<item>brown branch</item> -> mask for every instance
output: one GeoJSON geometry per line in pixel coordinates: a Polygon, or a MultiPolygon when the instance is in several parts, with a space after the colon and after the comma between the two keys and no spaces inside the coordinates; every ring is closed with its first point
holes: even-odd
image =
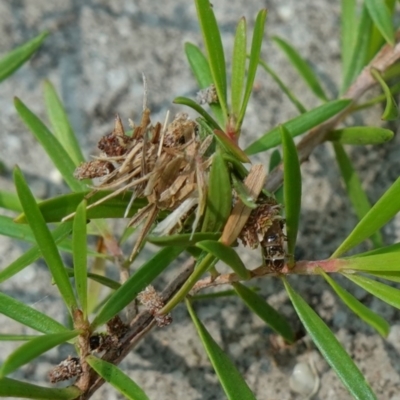
{"type": "MultiPolygon", "coordinates": [[[[118,348],[109,350],[103,355],[102,359],[111,363],[116,364],[120,363],[126,356],[155,325],[153,316],[147,311],[143,311],[136,316],[129,325],[129,330],[120,341],[118,348]]],[[[165,289],[161,295],[162,298],[165,303],[177,292],[187,279],[193,272],[195,262],[190,258],[185,264],[182,270],[178,275],[165,289]]],[[[92,370],[91,369],[89,380],[89,389],[80,396],[79,400],[88,400],[105,381],[92,370]]],[[[79,387],[79,382],[76,383],[79,387]]]]}

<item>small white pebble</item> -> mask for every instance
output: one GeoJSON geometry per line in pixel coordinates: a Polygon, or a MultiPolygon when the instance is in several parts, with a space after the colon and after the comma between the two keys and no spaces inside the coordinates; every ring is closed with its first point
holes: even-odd
{"type": "Polygon", "coordinates": [[[289,381],[290,388],[294,392],[305,396],[305,399],[309,399],[317,392],[319,384],[319,379],[317,375],[310,366],[310,363],[301,362],[295,365],[294,369],[289,381]]]}

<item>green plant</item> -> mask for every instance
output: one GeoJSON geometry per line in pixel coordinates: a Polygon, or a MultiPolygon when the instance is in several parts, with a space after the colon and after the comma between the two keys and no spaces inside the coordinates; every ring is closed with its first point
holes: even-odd
{"type": "MultiPolygon", "coordinates": [[[[322,104],[309,112],[283,82],[260,57],[266,14],[264,9],[257,16],[248,56],[246,20],[238,22],[233,53],[229,102],[224,52],[214,13],[207,0],[195,0],[205,45],[206,55],[194,44],[186,44],[185,52],[202,92],[202,99],[209,103],[212,114],[191,99],[179,97],[174,102],[194,108],[201,116],[195,123],[179,117],[166,127],[149,125],[149,111],[145,110],[140,124],[133,129],[132,135],[126,135],[118,118],[113,133],[102,139],[103,159],[81,165],[83,157],[60,101],[50,83],[45,83],[45,97],[53,133],[18,99],[14,100],[17,112],[47,152],[72,192],[37,204],[20,170],[16,168],[14,176],[17,195],[1,192],[0,204],[3,208],[23,213],[16,218],[18,226],[9,217],[1,216],[1,234],[34,242],[31,249],[0,272],[0,281],[4,281],[40,257],[44,258],[73,321],[73,329],[63,326],[44,314],[6,295],[1,293],[0,312],[44,334],[33,338],[3,335],[2,339],[28,341],[7,358],[0,371],[0,396],[61,399],[89,398],[102,382],[98,376],[109,382],[128,398],[146,399],[144,392],[116,366],[139,339],[155,324],[162,326],[170,322],[168,313],[179,303],[184,302],[228,399],[253,399],[254,395],[234,366],[197,317],[191,304],[200,290],[228,283],[248,307],[289,343],[295,340],[291,324],[254,291],[241,283],[256,277],[277,276],[281,278],[294,307],[311,338],[352,395],[359,399],[375,398],[370,386],[328,327],[292,287],[286,277],[295,274],[320,274],[350,309],[385,337],[390,327],[383,318],[370,310],[332,279],[331,274],[341,274],[377,297],[399,308],[399,291],[368,276],[399,282],[399,244],[384,246],[379,230],[399,212],[399,180],[371,207],[343,145],[376,144],[392,139],[393,133],[387,129],[361,126],[336,129],[350,114],[386,100],[383,120],[397,119],[397,106],[392,96],[399,91],[397,61],[400,56],[399,45],[395,43],[391,17],[395,1],[377,2],[366,0],[358,19],[354,1],[342,1],[343,70],[342,97],[330,101],[309,66],[291,46],[281,38],[273,38],[322,104]],[[351,201],[360,221],[328,260],[303,261],[294,259],[301,201],[300,163],[307,159],[316,146],[325,141],[331,141],[351,201]],[[275,79],[301,114],[264,134],[243,151],[237,144],[259,64],[275,79]],[[52,381],[78,376],[76,384],[64,389],[49,389],[18,382],[5,376],[55,346],[69,341],[74,344],[78,358],[69,358],[51,372],[52,381]],[[103,219],[129,217],[133,226],[145,225],[130,258],[124,258],[120,249],[123,242],[129,239],[134,229],[127,229],[118,242],[103,219]],[[160,296],[149,286],[179,254],[184,252],[194,257],[160,296]],[[266,263],[254,270],[248,270],[235,249],[237,237],[252,247],[261,247],[266,263]],[[88,271],[86,259],[89,254],[101,265],[105,257],[112,259],[120,271],[121,283],[88,271]],[[274,148],[282,144],[282,156],[275,150],[269,175],[261,164],[246,168],[250,155],[274,148]],[[159,245],[162,249],[131,274],[130,267],[145,240],[159,245]],[[96,290],[88,290],[88,278],[112,289],[104,304],[97,304],[96,290]],[[88,233],[104,238],[108,254],[91,250],[86,243],[88,233]],[[376,250],[347,257],[340,257],[370,237],[376,250]],[[378,83],[385,95],[359,105],[360,96],[378,83]],[[87,192],[87,181],[79,182],[73,175],[84,180],[100,176],[106,177],[96,192],[87,192]],[[74,269],[65,268],[59,250],[72,252],[74,269]],[[220,274],[215,266],[218,259],[233,269],[232,274],[220,274]],[[145,308],[138,319],[132,320],[134,304],[138,299],[145,308]],[[283,209],[272,195],[283,183],[283,189],[275,198],[283,198],[283,209]],[[309,130],[296,147],[293,138],[309,130]],[[136,195],[133,199],[123,194],[133,187],[136,195]],[[283,224],[286,224],[287,249],[284,244],[283,224]],[[123,323],[117,315],[124,311],[127,319],[123,323]],[[91,355],[95,351],[104,353],[101,358],[91,355]],[[106,323],[107,334],[98,330],[106,323]],[[49,230],[49,223],[56,223],[54,230],[49,230]]],[[[35,49],[20,53],[18,65],[35,49]]]]}

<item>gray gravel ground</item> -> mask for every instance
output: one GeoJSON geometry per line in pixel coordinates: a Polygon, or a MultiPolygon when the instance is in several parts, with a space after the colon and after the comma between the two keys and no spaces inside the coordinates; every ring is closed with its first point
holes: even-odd
{"type": "MultiPolygon", "coordinates": [[[[182,109],[170,103],[178,95],[194,96],[197,90],[183,54],[183,43],[189,41],[200,44],[200,35],[192,2],[182,0],[159,2],[154,0],[108,1],[102,0],[32,1],[0,1],[0,53],[4,53],[47,28],[53,33],[32,60],[11,78],[1,84],[0,99],[0,159],[7,169],[0,174],[0,188],[13,190],[10,170],[18,163],[26,175],[35,194],[43,198],[67,191],[50,161],[17,116],[12,103],[13,96],[18,96],[39,116],[46,119],[42,91],[42,80],[49,79],[60,93],[85,154],[93,154],[99,137],[112,130],[114,114],[118,112],[124,120],[140,118],[142,99],[141,73],[146,72],[149,88],[149,103],[154,120],[163,120],[167,109],[173,114],[182,109]]],[[[288,349],[276,349],[271,343],[271,331],[235,298],[196,304],[196,310],[210,332],[234,361],[259,399],[277,400],[302,399],[289,389],[289,378],[297,361],[313,361],[321,382],[315,400],[351,399],[349,394],[307,338],[288,349]]],[[[240,16],[245,15],[251,28],[257,10],[268,7],[267,38],[277,34],[292,43],[313,65],[329,94],[334,96],[340,79],[339,1],[252,0],[214,1],[214,8],[221,27],[228,55],[231,51],[235,25],[240,16]]],[[[174,322],[169,328],[154,330],[133,354],[122,363],[123,368],[148,394],[151,399],[164,400],[177,399],[200,400],[223,399],[224,396],[184,307],[180,306],[173,312],[174,322]]],[[[319,278],[291,278],[291,282],[333,330],[365,374],[380,400],[400,400],[400,335],[399,312],[344,281],[342,283],[370,308],[381,313],[393,325],[389,337],[385,340],[349,312],[319,278]]],[[[330,146],[321,146],[303,166],[303,203],[297,256],[302,259],[322,259],[328,257],[357,221],[345,194],[330,146]]],[[[392,142],[381,146],[349,149],[351,156],[359,172],[370,199],[374,202],[400,174],[400,147],[397,135],[392,142]]],[[[296,111],[268,76],[260,71],[244,127],[243,142],[248,142],[275,125],[296,115],[296,111]]],[[[2,291],[27,303],[61,321],[65,321],[66,315],[43,261],[21,272],[1,286],[2,291]]],[[[278,49],[268,39],[263,46],[263,56],[282,76],[309,108],[318,104],[278,49]]],[[[13,377],[47,385],[48,370],[67,356],[70,348],[62,347],[48,352],[35,363],[21,369],[13,377]]],[[[265,279],[257,282],[264,297],[299,327],[299,323],[279,280],[265,279]]],[[[29,247],[2,238],[0,242],[0,267],[4,268],[29,247]]],[[[387,244],[400,240],[400,219],[396,218],[383,231],[387,244]]],[[[1,333],[28,332],[25,328],[0,315],[1,333]]],[[[123,398],[105,385],[92,399],[114,399],[123,398]]],[[[379,124],[379,109],[358,117],[358,123],[379,124]]],[[[0,343],[0,361],[20,344],[0,343]]],[[[256,257],[252,253],[248,257],[249,265],[257,265],[256,257]]]]}

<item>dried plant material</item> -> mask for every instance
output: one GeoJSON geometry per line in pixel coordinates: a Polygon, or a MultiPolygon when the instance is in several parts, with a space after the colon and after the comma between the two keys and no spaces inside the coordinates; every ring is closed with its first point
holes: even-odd
{"type": "Polygon", "coordinates": [[[283,232],[284,220],[280,215],[280,205],[271,197],[258,199],[258,207],[252,211],[246,223],[238,237],[244,245],[253,249],[261,245],[266,265],[270,267],[273,271],[278,272],[282,269],[285,263],[286,254],[284,246],[286,237],[283,232]]]}
{"type": "Polygon", "coordinates": [[[170,324],[172,322],[172,318],[170,314],[158,315],[158,312],[163,308],[165,304],[160,296],[155,290],[153,286],[149,285],[146,289],[139,293],[138,298],[139,300],[154,317],[155,320],[158,327],[163,327],[170,324]]]}
{"type": "MultiPolygon", "coordinates": [[[[240,199],[238,199],[224,228],[221,238],[221,242],[227,245],[231,245],[239,235],[247,221],[252,211],[252,209],[244,204],[240,199]]],[[[263,165],[257,164],[252,167],[244,182],[244,184],[248,191],[252,199],[257,199],[263,187],[267,174],[263,165]]]]}
{"type": "Polygon", "coordinates": [[[154,224],[160,210],[171,211],[173,216],[155,233],[169,234],[178,230],[184,225],[184,221],[197,209],[195,220],[191,230],[194,232],[204,210],[206,202],[207,180],[206,176],[210,167],[212,159],[204,156],[212,138],[208,138],[201,142],[197,132],[197,124],[182,113],[177,115],[169,125],[166,120],[163,126],[159,123],[152,125],[150,119],[150,110],[144,109],[139,126],[132,124],[133,128],[132,136],[126,135],[120,118],[117,115],[113,132],[101,138],[98,144],[102,154],[94,160],[83,164],[76,169],[75,176],[79,179],[103,177],[102,180],[95,190],[113,190],[111,194],[92,204],[88,208],[93,207],[118,194],[129,190],[133,191],[132,198],[127,210],[127,213],[135,198],[147,198],[149,204],[135,215],[129,223],[129,226],[137,227],[144,222],[143,227],[136,242],[130,258],[132,260],[139,250],[143,241],[154,224]]]}
{"type": "Polygon", "coordinates": [[[71,379],[72,378],[78,376],[82,374],[82,370],[79,358],[75,357],[68,356],[68,358],[60,363],[49,372],[49,379],[51,383],[55,383],[71,379]]]}
{"type": "Polygon", "coordinates": [[[199,104],[203,105],[204,104],[212,104],[217,103],[219,102],[217,93],[216,88],[214,84],[211,84],[210,86],[204,89],[203,89],[197,93],[196,100],[199,104]]]}
{"type": "Polygon", "coordinates": [[[125,335],[129,328],[127,324],[124,323],[118,315],[116,315],[111,319],[107,322],[106,326],[107,332],[108,334],[116,337],[119,339],[125,335]]]}

